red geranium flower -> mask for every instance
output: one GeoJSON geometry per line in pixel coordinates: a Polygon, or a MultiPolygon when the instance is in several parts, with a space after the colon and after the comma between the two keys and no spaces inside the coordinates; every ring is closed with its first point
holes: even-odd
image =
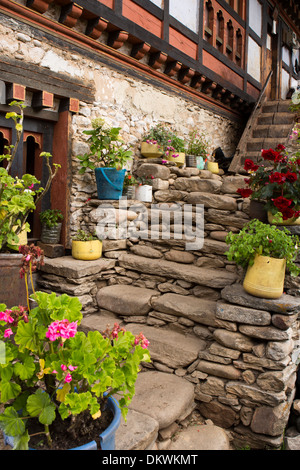
{"type": "Polygon", "coordinates": [[[282,214],[282,218],[283,220],[287,220],[291,218],[294,218],[295,217],[295,213],[294,210],[290,208],[286,208],[286,209],[280,211],[282,214]]]}
{"type": "Polygon", "coordinates": [[[278,172],[276,172],[269,175],[269,181],[272,183],[277,183],[281,184],[284,183],[286,179],[286,175],[282,173],[278,172]]]}
{"type": "Polygon", "coordinates": [[[277,148],[276,149],[277,151],[281,151],[285,150],[286,147],[283,145],[282,144],[278,144],[277,148]]]}
{"type": "Polygon", "coordinates": [[[237,191],[237,193],[238,193],[244,198],[246,198],[250,196],[253,192],[250,188],[248,189],[239,188],[237,191]]]}
{"type": "Polygon", "coordinates": [[[274,204],[279,210],[281,212],[285,210],[292,204],[292,200],[287,199],[282,196],[280,196],[277,198],[272,200],[274,204]]]}
{"type": "Polygon", "coordinates": [[[267,150],[263,149],[262,152],[262,158],[265,160],[274,161],[278,161],[278,159],[282,158],[282,157],[279,152],[276,151],[270,148],[270,149],[267,150]]]}
{"type": "Polygon", "coordinates": [[[258,171],[256,170],[260,167],[259,166],[254,164],[254,162],[250,159],[245,159],[244,169],[247,171],[258,171]]]}
{"type": "Polygon", "coordinates": [[[292,172],[288,171],[285,176],[286,176],[286,178],[289,182],[293,182],[297,181],[297,174],[294,172],[292,172]]]}

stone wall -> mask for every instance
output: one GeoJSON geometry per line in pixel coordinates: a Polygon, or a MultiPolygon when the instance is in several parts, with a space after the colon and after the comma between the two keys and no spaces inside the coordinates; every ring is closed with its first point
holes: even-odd
{"type": "MultiPolygon", "coordinates": [[[[47,260],[40,279],[42,288],[79,296],[84,306],[82,328],[104,330],[107,324],[112,325],[116,321],[135,334],[142,331],[149,340],[152,359],[151,368],[182,377],[194,385],[196,405],[201,414],[218,425],[231,431],[236,448],[280,448],[295,393],[296,363],[298,352],[298,314],[300,306],[297,283],[287,278],[285,295],[275,301],[255,298],[245,293],[241,284],[243,273],[223,255],[227,248],[225,237],[229,230],[237,232],[249,219],[249,204],[238,197],[236,190],[243,182],[243,176],[214,175],[206,170],[191,168],[180,169],[173,165],[165,166],[142,159],[137,162],[136,173],[153,175],[153,203],[141,203],[147,210],[150,221],[151,210],[158,210],[154,203],[163,203],[165,211],[175,208],[182,211],[186,204],[204,204],[204,244],[200,250],[186,250],[186,239],[162,239],[163,229],[158,239],[145,238],[109,239],[103,240],[103,258],[93,262],[79,262],[69,257],[47,260]]],[[[127,200],[128,207],[119,208],[119,202],[90,199],[83,209],[85,225],[92,230],[104,221],[113,228],[116,224],[133,223],[144,231],[145,227],[139,224],[139,201],[127,200]],[[102,216],[101,208],[110,205],[109,212],[114,205],[118,214],[117,220],[102,216]]],[[[199,221],[192,212],[193,230],[199,221]]]]}

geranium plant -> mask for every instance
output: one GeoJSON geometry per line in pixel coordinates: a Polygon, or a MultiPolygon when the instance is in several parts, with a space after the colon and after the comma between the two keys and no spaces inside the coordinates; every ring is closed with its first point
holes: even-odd
{"type": "Polygon", "coordinates": [[[90,147],[90,152],[76,157],[80,160],[80,168],[79,173],[84,174],[88,168],[89,169],[93,170],[98,167],[103,166],[121,169],[131,158],[133,153],[121,138],[120,135],[121,127],[111,127],[101,118],[97,118],[92,121],[92,130],[83,131],[84,134],[89,136],[87,141],[90,147]]]}
{"type": "Polygon", "coordinates": [[[143,136],[143,141],[146,141],[148,143],[157,144],[160,150],[164,153],[165,157],[169,159],[171,157],[175,159],[177,158],[180,152],[185,152],[185,143],[183,139],[179,137],[176,132],[169,127],[161,123],[149,129],[148,133],[143,136]]]}
{"type": "Polygon", "coordinates": [[[297,152],[293,155],[289,155],[286,151],[284,146],[280,144],[276,149],[264,149],[261,153],[261,158],[256,164],[250,159],[245,159],[244,169],[249,172],[249,178],[245,179],[246,187],[238,189],[238,193],[243,197],[249,197],[254,200],[259,200],[265,202],[266,210],[277,217],[278,221],[282,218],[283,220],[294,219],[300,216],[300,151],[297,152]]]}
{"type": "Polygon", "coordinates": [[[225,253],[229,261],[233,261],[244,268],[253,265],[254,259],[256,255],[267,256],[286,260],[286,266],[292,276],[297,276],[300,272],[299,266],[294,264],[300,249],[299,239],[297,235],[292,235],[286,227],[279,229],[272,225],[266,224],[256,219],[254,219],[247,223],[239,233],[229,232],[226,238],[226,243],[230,245],[229,250],[225,253]]]}
{"type": "Polygon", "coordinates": [[[123,187],[124,189],[130,187],[128,186],[133,186],[137,184],[138,184],[138,182],[136,178],[129,172],[127,172],[124,179],[124,183],[123,187]]]}
{"type": "Polygon", "coordinates": [[[6,119],[11,119],[15,122],[16,138],[15,145],[5,146],[5,153],[0,156],[0,161],[5,162],[5,166],[0,167],[0,252],[6,251],[13,245],[18,246],[18,236],[22,230],[29,231],[30,229],[27,219],[29,214],[35,209],[38,203],[48,191],[60,165],[56,164],[51,165],[50,160],[52,156],[49,152],[43,152],[39,155],[44,158],[49,172],[48,180],[44,188],[40,186],[40,181],[34,176],[30,174],[24,174],[21,178],[11,176],[10,172],[22,134],[23,128],[23,111],[25,107],[24,103],[13,101],[9,105],[17,108],[18,112],[13,111],[6,114],[6,119]]]}
{"type": "Polygon", "coordinates": [[[94,233],[86,232],[86,231],[82,229],[78,229],[76,233],[72,238],[72,240],[77,241],[87,241],[98,240],[96,233],[94,233]]]}
{"type": "Polygon", "coordinates": [[[208,145],[209,145],[204,133],[199,132],[197,129],[195,129],[189,133],[189,137],[187,143],[187,155],[201,156],[205,159],[208,155],[208,145]]]}
{"type": "Polygon", "coordinates": [[[54,227],[55,226],[63,220],[63,216],[62,212],[58,209],[48,209],[40,213],[40,222],[50,228],[54,227]]]}
{"type": "Polygon", "coordinates": [[[37,306],[29,311],[23,307],[14,307],[8,310],[5,304],[0,304],[0,339],[5,343],[5,360],[0,363],[0,401],[4,406],[4,410],[0,417],[0,425],[6,434],[14,438],[14,449],[23,450],[30,448],[57,449],[56,437],[60,439],[53,430],[58,425],[63,426],[63,440],[68,436],[80,435],[81,428],[86,429],[89,420],[96,425],[101,423],[102,413],[108,397],[113,395],[117,399],[123,416],[126,417],[128,406],[135,392],[135,383],[142,361],[150,361],[147,339],[141,334],[136,336],[115,324],[112,330],[108,332],[91,331],[86,334],[78,329],[82,319],[81,304],[78,298],[63,294],[58,297],[55,293],[35,292],[32,296],[37,306]]]}

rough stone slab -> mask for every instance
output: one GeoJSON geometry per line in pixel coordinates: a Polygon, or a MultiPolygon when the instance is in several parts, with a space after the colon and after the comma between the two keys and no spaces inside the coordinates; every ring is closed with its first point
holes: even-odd
{"type": "Polygon", "coordinates": [[[289,315],[299,311],[300,309],[300,298],[290,295],[284,294],[278,299],[270,299],[258,298],[251,295],[246,292],[241,284],[234,284],[229,287],[226,287],[222,290],[221,295],[223,299],[229,302],[240,305],[283,314],[289,315]]]}
{"type": "Polygon", "coordinates": [[[210,208],[226,210],[233,211],[237,211],[237,204],[236,199],[228,196],[212,194],[208,192],[207,193],[203,192],[192,192],[186,197],[186,202],[190,204],[203,204],[205,208],[210,208]]]}
{"type": "Polygon", "coordinates": [[[231,349],[236,349],[243,352],[251,352],[256,343],[252,340],[246,336],[238,332],[227,331],[221,329],[217,329],[213,332],[213,336],[216,341],[222,345],[231,349]]]}
{"type": "Polygon", "coordinates": [[[241,376],[241,372],[233,366],[229,365],[219,364],[202,360],[201,359],[197,366],[197,370],[207,373],[207,374],[228,379],[233,380],[239,380],[240,376],[241,376]]]}
{"type": "Polygon", "coordinates": [[[45,264],[41,267],[41,271],[69,278],[76,278],[76,279],[93,274],[96,274],[106,270],[111,269],[115,267],[116,261],[109,259],[100,258],[97,260],[87,261],[83,261],[75,259],[71,256],[66,256],[64,257],[51,259],[49,258],[45,258],[45,264]]]}
{"type": "Polygon", "coordinates": [[[129,406],[130,409],[150,416],[159,423],[159,429],[163,429],[169,426],[175,421],[183,415],[186,409],[191,407],[194,401],[194,386],[188,381],[173,374],[154,371],[144,372],[139,374],[135,385],[135,394],[129,406]]]}
{"type": "Polygon", "coordinates": [[[179,433],[178,438],[171,443],[169,450],[204,450],[230,450],[230,443],[229,438],[226,432],[221,428],[217,426],[211,425],[198,425],[194,426],[190,426],[179,433]]]}
{"type": "Polygon", "coordinates": [[[272,341],[285,341],[291,339],[292,335],[292,329],[290,328],[287,330],[280,330],[276,328],[272,327],[255,327],[248,325],[241,325],[239,328],[240,332],[246,335],[254,338],[272,341]]]}
{"type": "Polygon", "coordinates": [[[219,193],[222,185],[222,181],[213,179],[204,179],[194,180],[189,178],[179,177],[174,181],[174,186],[176,190],[192,192],[219,193]]]}
{"type": "Polygon", "coordinates": [[[261,391],[258,387],[250,385],[240,382],[228,382],[225,387],[226,388],[226,392],[235,395],[241,399],[247,400],[251,403],[256,403],[260,405],[276,406],[280,405],[284,400],[285,402],[286,397],[284,392],[275,393],[268,391],[261,391]]]}
{"type": "Polygon", "coordinates": [[[126,325],[126,329],[136,335],[142,332],[150,342],[149,349],[152,361],[156,361],[174,369],[187,366],[197,359],[199,351],[204,349],[207,343],[198,337],[190,335],[185,335],[173,330],[151,327],[151,326],[135,324],[131,323],[126,325]]]}
{"type": "Polygon", "coordinates": [[[44,252],[44,255],[45,257],[54,258],[65,256],[65,249],[63,245],[59,244],[47,244],[43,243],[40,241],[38,241],[37,244],[44,252]]]}
{"type": "Polygon", "coordinates": [[[159,427],[157,420],[146,414],[138,412],[133,410],[129,410],[127,416],[126,423],[122,417],[121,423],[116,432],[115,438],[116,450],[145,450],[157,439],[159,427]]]}
{"type": "Polygon", "coordinates": [[[105,331],[108,326],[111,330],[116,322],[122,327],[122,324],[119,319],[115,314],[108,312],[103,312],[99,312],[88,315],[84,315],[80,325],[80,329],[86,333],[89,331],[97,330],[101,332],[105,331]]]}
{"type": "Polygon", "coordinates": [[[218,326],[215,319],[216,306],[216,302],[191,296],[184,296],[177,294],[167,293],[157,298],[153,299],[151,303],[153,308],[158,311],[161,312],[187,318],[198,323],[216,327],[218,326]]]}
{"type": "Polygon", "coordinates": [[[216,308],[216,317],[220,319],[225,320],[253,325],[263,326],[270,325],[271,321],[271,313],[261,310],[259,310],[237,306],[231,304],[227,304],[222,302],[218,302],[216,308]]]}
{"type": "Polygon", "coordinates": [[[119,261],[120,266],[129,269],[150,274],[159,274],[167,278],[179,279],[214,288],[222,288],[235,282],[237,278],[236,274],[231,273],[224,269],[216,269],[202,268],[192,265],[185,265],[176,263],[171,261],[147,259],[145,258],[133,255],[124,254],[120,256],[119,261]]]}
{"type": "Polygon", "coordinates": [[[160,164],[148,163],[143,163],[137,170],[137,176],[142,177],[149,177],[153,176],[153,178],[159,178],[163,180],[168,180],[170,176],[170,172],[169,168],[160,164]]]}
{"type": "Polygon", "coordinates": [[[219,224],[226,226],[230,226],[242,229],[246,223],[250,220],[244,212],[238,211],[234,212],[210,208],[209,208],[206,215],[206,218],[208,222],[219,224]]]}
{"type": "Polygon", "coordinates": [[[273,408],[266,406],[257,407],[254,412],[250,427],[252,431],[258,434],[264,434],[274,436],[282,435],[286,427],[288,421],[291,403],[284,402],[277,406],[273,408]]]}
{"type": "Polygon", "coordinates": [[[160,294],[156,290],[149,289],[126,285],[111,285],[103,288],[98,291],[96,298],[99,307],[121,315],[146,315],[151,309],[151,298],[160,294]]]}

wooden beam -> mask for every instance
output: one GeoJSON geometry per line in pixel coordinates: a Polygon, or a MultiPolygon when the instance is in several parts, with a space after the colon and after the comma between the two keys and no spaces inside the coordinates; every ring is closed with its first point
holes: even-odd
{"type": "Polygon", "coordinates": [[[124,31],[112,31],[111,33],[110,31],[108,38],[107,45],[115,49],[118,49],[123,46],[123,45],[128,38],[129,34],[128,32],[124,31]]]}
{"type": "Polygon", "coordinates": [[[103,18],[97,17],[98,18],[93,18],[89,20],[88,20],[85,32],[86,35],[96,40],[100,37],[103,32],[107,29],[108,21],[103,18]]]}
{"type": "Polygon", "coordinates": [[[33,94],[32,102],[31,104],[33,108],[52,108],[53,106],[54,100],[54,96],[53,94],[46,91],[40,91],[38,92],[33,94]]]}
{"type": "Polygon", "coordinates": [[[26,93],[26,86],[15,83],[11,83],[7,85],[6,90],[6,101],[7,103],[14,100],[25,101],[26,93]]]}
{"type": "Polygon", "coordinates": [[[150,44],[149,44],[145,42],[139,42],[141,43],[134,44],[131,51],[131,57],[136,58],[134,59],[141,60],[145,55],[145,54],[149,52],[151,47],[150,44]]]}
{"type": "Polygon", "coordinates": [[[60,15],[59,22],[65,25],[66,26],[71,28],[75,26],[82,13],[83,9],[84,8],[74,3],[70,3],[62,6],[60,15]]]}
{"type": "Polygon", "coordinates": [[[44,13],[48,10],[50,4],[53,3],[54,0],[27,0],[26,5],[27,7],[31,8],[36,11],[43,14],[44,13]]]}

